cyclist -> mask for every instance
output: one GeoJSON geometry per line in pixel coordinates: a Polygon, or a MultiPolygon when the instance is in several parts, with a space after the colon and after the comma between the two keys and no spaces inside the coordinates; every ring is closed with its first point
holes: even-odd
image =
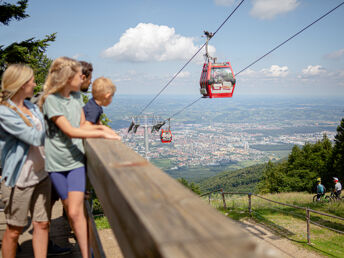
{"type": "Polygon", "coordinates": [[[317,178],[317,201],[320,201],[320,198],[325,195],[326,189],[324,186],[324,185],[321,184],[321,178],[317,178]]]}
{"type": "Polygon", "coordinates": [[[338,179],[339,178],[334,177],[333,178],[335,185],[334,193],[337,198],[340,199],[341,192],[342,188],[342,186],[338,179]]]}

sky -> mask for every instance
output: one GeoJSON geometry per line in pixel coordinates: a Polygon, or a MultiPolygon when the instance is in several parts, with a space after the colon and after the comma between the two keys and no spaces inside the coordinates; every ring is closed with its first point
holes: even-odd
{"type": "MultiPolygon", "coordinates": [[[[117,87],[117,94],[143,95],[150,94],[157,94],[197,51],[205,43],[204,30],[214,32],[241,1],[235,0],[175,0],[171,1],[155,0],[129,0],[125,1],[109,0],[96,1],[86,0],[29,0],[27,11],[29,17],[20,21],[13,20],[8,26],[0,25],[0,45],[6,45],[31,38],[42,39],[49,34],[57,32],[56,41],[51,43],[47,50],[48,57],[54,59],[61,56],[67,56],[91,62],[94,68],[93,79],[102,76],[109,77],[117,87]]],[[[238,75],[234,95],[273,96],[305,96],[344,97],[344,4],[329,15],[266,57],[238,75]]],[[[230,61],[235,73],[240,71],[257,59],[336,6],[344,1],[337,0],[245,0],[237,10],[209,42],[211,54],[221,61],[230,61]]],[[[201,96],[199,92],[199,80],[204,59],[204,48],[161,94],[190,95],[201,96]]],[[[13,4],[17,1],[5,0],[13,4]]]]}

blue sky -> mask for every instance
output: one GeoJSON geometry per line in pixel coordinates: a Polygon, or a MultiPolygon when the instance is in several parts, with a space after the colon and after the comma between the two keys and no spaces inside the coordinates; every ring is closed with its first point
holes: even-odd
{"type": "MultiPolygon", "coordinates": [[[[103,76],[111,78],[117,86],[119,94],[156,94],[203,44],[205,39],[202,35],[204,30],[215,31],[240,1],[236,0],[180,0],[168,1],[146,0],[111,1],[69,0],[50,1],[44,0],[30,0],[27,12],[30,17],[20,21],[12,21],[9,26],[0,26],[0,44],[5,46],[15,41],[20,41],[33,37],[41,39],[48,34],[57,32],[57,39],[48,47],[47,55],[53,59],[63,55],[91,62],[94,67],[94,77],[103,76]]],[[[341,7],[277,50],[238,76],[234,95],[257,95],[340,96],[344,96],[344,6],[341,7]]],[[[230,61],[235,72],[239,71],[255,60],[322,15],[342,2],[342,0],[246,0],[210,42],[212,53],[221,61],[230,61]]],[[[199,96],[199,79],[203,60],[203,50],[167,88],[162,94],[182,94],[199,96]]],[[[10,3],[17,2],[6,0],[10,3]]]]}

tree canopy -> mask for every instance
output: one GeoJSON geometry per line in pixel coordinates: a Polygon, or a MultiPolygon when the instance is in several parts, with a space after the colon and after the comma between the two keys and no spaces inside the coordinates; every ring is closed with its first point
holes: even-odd
{"type": "MultiPolygon", "coordinates": [[[[41,89],[52,60],[47,57],[46,52],[47,47],[56,39],[56,33],[48,35],[43,39],[39,40],[33,38],[27,39],[20,42],[15,42],[5,47],[4,45],[0,45],[0,78],[8,65],[14,63],[25,63],[32,67],[35,72],[35,77],[37,85],[38,85],[36,91],[41,89]]],[[[12,19],[20,20],[30,16],[25,13],[28,0],[24,0],[18,1],[16,5],[9,4],[0,0],[0,22],[7,27],[12,19]]]]}
{"type": "Polygon", "coordinates": [[[0,22],[5,25],[8,25],[11,20],[14,19],[18,20],[18,21],[27,17],[29,17],[30,16],[25,13],[27,6],[27,4],[28,0],[22,0],[17,2],[17,5],[7,3],[0,0],[0,22]]]}
{"type": "Polygon", "coordinates": [[[344,119],[343,117],[340,124],[337,128],[337,134],[334,141],[335,143],[333,150],[332,160],[333,162],[333,168],[331,176],[337,177],[341,179],[344,179],[344,119]]]}

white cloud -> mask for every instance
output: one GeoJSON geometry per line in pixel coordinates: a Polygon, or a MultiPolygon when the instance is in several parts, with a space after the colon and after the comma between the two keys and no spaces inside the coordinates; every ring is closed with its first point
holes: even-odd
{"type": "Polygon", "coordinates": [[[298,0],[253,0],[253,7],[250,13],[254,17],[261,19],[271,19],[275,17],[276,15],[289,12],[295,9],[299,4],[298,0]]]}
{"type": "Polygon", "coordinates": [[[304,76],[315,76],[323,73],[326,72],[326,69],[319,65],[314,65],[316,66],[309,65],[308,67],[302,70],[303,77],[304,76]]]}
{"type": "MultiPolygon", "coordinates": [[[[175,33],[175,29],[170,27],[161,25],[161,26],[149,23],[139,23],[136,27],[127,29],[118,42],[111,47],[102,52],[103,57],[113,58],[117,60],[137,62],[156,61],[181,60],[187,60],[195,54],[199,48],[193,43],[194,39],[190,37],[185,37],[175,33]]],[[[212,55],[216,52],[214,46],[209,46],[209,51],[212,55]]],[[[198,62],[202,57],[200,53],[197,57],[198,62]]]]}
{"type": "Polygon", "coordinates": [[[287,66],[283,66],[273,65],[268,69],[262,69],[261,72],[263,72],[266,76],[271,77],[286,77],[288,75],[289,71],[288,67],[287,66]]]}
{"type": "Polygon", "coordinates": [[[236,1],[234,0],[214,0],[215,4],[219,6],[230,6],[236,1]]]}
{"type": "Polygon", "coordinates": [[[342,58],[343,56],[344,58],[344,49],[341,49],[330,53],[325,56],[325,57],[329,59],[333,59],[337,60],[342,58]]]}

